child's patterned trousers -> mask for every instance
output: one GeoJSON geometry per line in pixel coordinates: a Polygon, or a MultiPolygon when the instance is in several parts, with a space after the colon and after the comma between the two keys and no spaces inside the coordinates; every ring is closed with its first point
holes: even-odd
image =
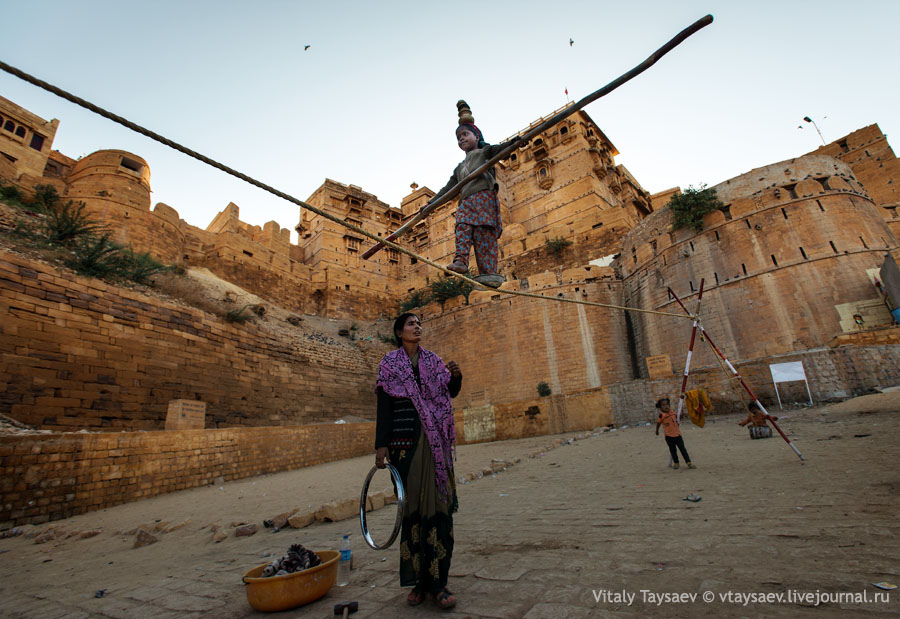
{"type": "Polygon", "coordinates": [[[470,249],[474,243],[476,261],[480,275],[498,273],[498,236],[496,228],[492,226],[476,226],[468,224],[457,223],[455,227],[456,253],[453,261],[468,267],[469,261],[470,249]]]}

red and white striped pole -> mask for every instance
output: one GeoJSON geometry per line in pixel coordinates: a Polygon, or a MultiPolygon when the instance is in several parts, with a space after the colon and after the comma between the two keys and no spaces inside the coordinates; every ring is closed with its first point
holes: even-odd
{"type": "MultiPolygon", "coordinates": [[[[699,312],[705,280],[701,279],[697,302],[697,311],[695,312],[690,341],[689,347],[686,358],[677,411],[676,418],[679,424],[684,405],[686,396],[686,388],[697,330],[699,326],[699,312]]],[[[677,302],[689,316],[690,313],[672,289],[668,287],[668,292],[677,302]]]]}
{"type": "MultiPolygon", "coordinates": [[[[713,350],[724,362],[753,400],[760,408],[766,416],[767,419],[801,460],[805,462],[805,458],[790,439],[787,437],[749,387],[736,369],[715,344],[703,326],[699,324],[699,317],[695,316],[689,352],[682,387],[682,401],[684,397],[685,386],[687,379],[688,369],[696,331],[699,328],[702,337],[705,338],[713,350]]],[[[688,315],[690,314],[684,305],[674,292],[669,288],[669,292],[688,315]]],[[[679,402],[679,417],[681,410],[681,402],[679,402]]],[[[702,297],[702,280],[700,294],[702,297]]]]}
{"type": "Polygon", "coordinates": [[[801,460],[805,462],[805,458],[792,441],[788,438],[749,387],[736,369],[718,348],[701,324],[699,329],[716,354],[723,360],[729,369],[739,381],[745,390],[765,415],[768,422],[770,422],[775,429],[801,460]]]}

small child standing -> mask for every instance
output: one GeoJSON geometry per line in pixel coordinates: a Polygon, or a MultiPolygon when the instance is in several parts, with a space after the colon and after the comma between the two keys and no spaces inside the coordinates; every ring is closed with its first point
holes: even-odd
{"type": "Polygon", "coordinates": [[[660,424],[664,429],[665,439],[670,451],[673,462],[672,468],[676,470],[680,468],[676,446],[684,458],[687,468],[692,469],[696,468],[692,463],[686,450],[677,419],[676,412],[670,409],[670,400],[666,397],[662,397],[654,404],[659,411],[656,427],[656,435],[658,436],[660,424]]]}
{"type": "MultiPolygon", "coordinates": [[[[456,273],[464,274],[468,272],[470,249],[474,247],[479,276],[474,279],[480,283],[495,288],[500,286],[505,279],[498,272],[498,240],[502,232],[502,224],[495,177],[492,168],[464,185],[461,190],[456,214],[455,235],[456,248],[453,262],[446,268],[456,273]]],[[[431,199],[434,201],[518,138],[499,145],[490,145],[485,142],[482,133],[476,126],[470,109],[465,101],[461,100],[457,103],[459,120],[456,134],[458,146],[466,153],[465,159],[456,167],[447,184],[431,199]]]]}

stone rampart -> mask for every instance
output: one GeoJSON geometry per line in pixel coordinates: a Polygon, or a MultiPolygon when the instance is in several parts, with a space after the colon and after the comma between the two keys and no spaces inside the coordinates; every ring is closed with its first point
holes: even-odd
{"type": "Polygon", "coordinates": [[[374,423],[350,423],[280,427],[82,434],[72,433],[0,437],[0,529],[27,523],[42,523],[170,492],[211,484],[219,477],[227,481],[288,470],[373,453],[374,423]]]}
{"type": "Polygon", "coordinates": [[[0,411],[20,421],[46,429],[111,428],[126,430],[162,429],[170,399],[200,399],[208,404],[207,427],[289,425],[332,420],[349,415],[372,418],[375,408],[374,383],[377,364],[386,347],[378,342],[324,342],[297,335],[276,335],[250,324],[230,323],[196,309],[171,303],[95,280],[56,271],[52,266],[0,252],[0,311],[4,316],[0,332],[0,378],[0,411]]]}
{"type": "MultiPolygon", "coordinates": [[[[700,233],[687,228],[671,231],[672,214],[668,208],[650,215],[626,236],[623,251],[616,264],[624,279],[625,305],[675,312],[681,310],[666,292],[669,286],[693,312],[701,280],[705,280],[701,314],[712,339],[735,361],[824,346],[841,333],[859,328],[853,318],[859,315],[867,328],[892,322],[871,277],[882,264],[884,253],[898,242],[847,165],[827,156],[810,156],[758,169],[715,187],[728,209],[707,214],[700,233]]],[[[635,318],[635,343],[641,376],[647,377],[644,358],[667,353],[676,367],[683,364],[689,337],[687,324],[674,318],[641,315],[635,318]]],[[[711,363],[714,359],[705,347],[698,347],[699,363],[711,363]]]]}
{"type": "Polygon", "coordinates": [[[469,305],[464,305],[461,297],[447,302],[444,312],[435,303],[423,309],[424,327],[423,345],[437,352],[447,361],[456,360],[465,376],[462,390],[454,405],[461,408],[528,400],[537,396],[537,385],[545,381],[554,395],[569,394],[632,378],[626,321],[622,311],[558,301],[563,298],[617,304],[621,293],[621,282],[615,280],[611,268],[582,267],[557,273],[550,272],[503,284],[508,287],[527,287],[528,292],[544,295],[547,299],[510,296],[494,292],[472,292],[469,305]]]}

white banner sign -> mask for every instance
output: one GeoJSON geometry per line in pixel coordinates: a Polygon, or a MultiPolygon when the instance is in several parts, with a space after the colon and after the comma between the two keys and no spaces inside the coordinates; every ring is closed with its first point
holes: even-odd
{"type": "Polygon", "coordinates": [[[801,381],[805,380],[806,378],[802,362],[795,362],[776,364],[771,364],[770,369],[773,380],[776,383],[782,382],[801,381]]]}
{"type": "Polygon", "coordinates": [[[811,393],[802,362],[793,362],[777,364],[770,364],[770,370],[779,404],[779,407],[782,408],[780,397],[778,390],[778,383],[797,381],[803,381],[806,386],[810,404],[813,404],[811,393]]]}

